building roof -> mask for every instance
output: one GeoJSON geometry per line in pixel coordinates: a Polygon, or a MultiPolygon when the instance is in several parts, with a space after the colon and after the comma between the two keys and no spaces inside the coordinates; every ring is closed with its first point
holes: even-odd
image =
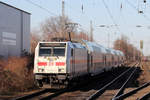
{"type": "Polygon", "coordinates": [[[0,4],[3,4],[10,7],[23,12],[28,14],[32,14],[30,13],[20,9],[8,4],[1,1],[0,0],[0,4]]]}

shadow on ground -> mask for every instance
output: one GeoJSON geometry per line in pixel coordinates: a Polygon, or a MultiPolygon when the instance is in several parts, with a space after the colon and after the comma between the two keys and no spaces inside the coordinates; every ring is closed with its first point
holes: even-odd
{"type": "MultiPolygon", "coordinates": [[[[91,90],[98,90],[104,86],[122,73],[126,71],[126,70],[130,68],[131,67],[125,66],[121,66],[123,67],[118,67],[106,72],[104,72],[96,76],[91,79],[87,80],[82,80],[85,82],[83,83],[78,85],[73,89],[70,91],[75,91],[79,90],[82,91],[86,91],[84,92],[91,90]]],[[[127,88],[131,87],[132,88],[137,87],[139,86],[139,82],[138,79],[140,76],[142,72],[143,71],[139,68],[141,67],[137,67],[136,73],[134,75],[129,82],[126,87],[127,88]]],[[[131,72],[131,71],[130,71],[112,85],[110,87],[109,86],[107,90],[115,90],[120,88],[127,79],[129,76],[131,72]]],[[[135,67],[134,67],[133,66],[132,71],[135,69],[135,67]]]]}

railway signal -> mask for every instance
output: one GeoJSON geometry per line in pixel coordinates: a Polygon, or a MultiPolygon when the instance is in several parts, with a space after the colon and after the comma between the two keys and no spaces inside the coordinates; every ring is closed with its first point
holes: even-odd
{"type": "MultiPolygon", "coordinates": [[[[140,44],[141,54],[141,61],[142,63],[142,59],[143,47],[143,40],[140,40],[140,44]]],[[[142,67],[142,69],[143,69],[143,68],[142,67]]]]}
{"type": "Polygon", "coordinates": [[[143,40],[140,40],[140,48],[142,51],[143,47],[143,40]]]}

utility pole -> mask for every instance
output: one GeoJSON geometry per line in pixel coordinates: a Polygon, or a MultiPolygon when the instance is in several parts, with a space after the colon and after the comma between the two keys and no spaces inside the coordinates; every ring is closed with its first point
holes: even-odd
{"type": "Polygon", "coordinates": [[[65,2],[66,1],[62,0],[62,23],[61,36],[62,37],[65,39],[66,37],[66,35],[65,32],[66,34],[65,29],[65,2]]]}
{"type": "Polygon", "coordinates": [[[65,2],[66,1],[62,0],[62,16],[63,20],[65,16],[65,2]]]}
{"type": "Polygon", "coordinates": [[[110,35],[108,31],[108,48],[110,48],[110,35]]]}
{"type": "Polygon", "coordinates": [[[90,41],[93,41],[93,30],[92,19],[90,22],[90,41]]]}
{"type": "Polygon", "coordinates": [[[140,43],[141,55],[140,54],[141,60],[140,58],[141,62],[142,64],[142,60],[143,54],[142,56],[143,50],[143,40],[140,40],[140,43]]]}

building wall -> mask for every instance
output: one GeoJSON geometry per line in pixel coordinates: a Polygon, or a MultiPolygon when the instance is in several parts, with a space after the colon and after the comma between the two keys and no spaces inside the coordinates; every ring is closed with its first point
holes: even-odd
{"type": "Polygon", "coordinates": [[[29,52],[30,48],[30,15],[27,13],[21,11],[9,6],[0,3],[0,56],[6,57],[11,56],[20,56],[21,53],[24,49],[29,52]]]}
{"type": "Polygon", "coordinates": [[[28,51],[30,51],[30,16],[28,14],[24,13],[23,14],[23,48],[22,46],[23,50],[24,50],[24,49],[28,51]],[[27,40],[28,38],[28,42],[27,40]]]}

